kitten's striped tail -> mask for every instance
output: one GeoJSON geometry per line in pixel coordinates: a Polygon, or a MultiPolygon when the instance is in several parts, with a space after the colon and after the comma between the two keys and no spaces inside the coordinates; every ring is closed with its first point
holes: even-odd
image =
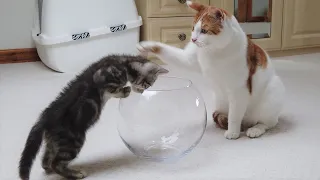
{"type": "Polygon", "coordinates": [[[33,126],[29,134],[26,142],[25,147],[22,153],[19,165],[19,175],[22,180],[29,180],[30,171],[34,160],[39,150],[42,143],[43,133],[43,122],[40,120],[33,126]]]}

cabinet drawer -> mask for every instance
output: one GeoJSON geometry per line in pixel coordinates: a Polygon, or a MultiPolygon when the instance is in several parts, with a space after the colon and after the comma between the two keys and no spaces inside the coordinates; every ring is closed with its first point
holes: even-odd
{"type": "MultiPolygon", "coordinates": [[[[186,5],[186,0],[148,0],[144,3],[147,3],[147,17],[160,17],[179,16],[192,16],[196,13],[186,5]]],[[[203,3],[208,5],[209,4],[209,0],[196,0],[195,2],[203,3]]]]}
{"type": "Polygon", "coordinates": [[[147,21],[145,28],[144,39],[161,42],[167,44],[182,48],[188,43],[191,35],[193,17],[175,17],[173,18],[149,18],[147,21]]]}

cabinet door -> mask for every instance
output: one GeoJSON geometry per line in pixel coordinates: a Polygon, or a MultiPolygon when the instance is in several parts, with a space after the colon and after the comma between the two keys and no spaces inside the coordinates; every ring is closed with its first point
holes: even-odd
{"type": "MultiPolygon", "coordinates": [[[[179,16],[192,16],[196,13],[194,11],[187,7],[186,2],[186,0],[148,0],[144,3],[148,3],[147,6],[147,16],[150,17],[160,17],[179,16]]],[[[198,2],[204,4],[209,4],[209,0],[195,0],[195,2],[198,2]]]]}
{"type": "Polygon", "coordinates": [[[164,43],[173,46],[177,47],[182,48],[188,43],[191,35],[193,17],[175,17],[171,18],[152,18],[148,19],[147,25],[145,30],[147,37],[145,38],[151,41],[156,41],[164,43]]]}
{"type": "Polygon", "coordinates": [[[249,37],[256,43],[266,50],[280,50],[282,44],[281,40],[282,34],[282,18],[283,0],[211,0],[210,4],[224,9],[233,14],[239,21],[240,25],[249,37]]]}
{"type": "Polygon", "coordinates": [[[211,6],[215,6],[221,8],[225,7],[224,6],[224,0],[210,0],[210,4],[211,6]]]}
{"type": "Polygon", "coordinates": [[[283,35],[283,49],[288,49],[306,47],[313,47],[320,46],[320,25],[319,21],[320,13],[319,6],[320,8],[320,0],[284,0],[283,35]]]}
{"type": "MultiPolygon", "coordinates": [[[[149,18],[143,27],[143,40],[156,41],[173,46],[180,48],[184,48],[189,41],[191,36],[193,17],[173,17],[171,18],[149,18]]],[[[149,58],[159,63],[163,63],[159,61],[154,57],[154,56],[150,55],[149,58]]]]}

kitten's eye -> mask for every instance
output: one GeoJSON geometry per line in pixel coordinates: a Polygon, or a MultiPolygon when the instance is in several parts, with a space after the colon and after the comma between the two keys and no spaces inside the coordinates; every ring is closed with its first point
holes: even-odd
{"type": "Polygon", "coordinates": [[[201,29],[201,33],[204,34],[208,33],[207,32],[207,30],[203,29],[201,29]]]}
{"type": "Polygon", "coordinates": [[[115,93],[119,92],[121,88],[119,88],[116,86],[108,86],[106,87],[107,91],[109,91],[111,93],[115,93]]]}
{"type": "Polygon", "coordinates": [[[119,90],[116,88],[109,88],[109,92],[111,93],[115,93],[119,90]]]}

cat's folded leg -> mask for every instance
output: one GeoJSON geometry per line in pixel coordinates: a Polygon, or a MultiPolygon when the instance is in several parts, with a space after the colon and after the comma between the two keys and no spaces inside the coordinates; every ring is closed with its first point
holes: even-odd
{"type": "Polygon", "coordinates": [[[252,138],[256,138],[261,136],[262,135],[268,130],[274,127],[278,124],[278,120],[282,109],[284,104],[285,90],[285,88],[282,82],[278,76],[274,76],[270,82],[269,83],[264,93],[265,94],[260,97],[261,98],[260,103],[256,104],[254,109],[255,115],[255,119],[256,117],[258,119],[258,123],[252,127],[248,129],[246,133],[248,137],[252,138]]]}
{"type": "Polygon", "coordinates": [[[221,91],[216,89],[214,94],[213,95],[214,100],[215,104],[215,109],[213,114],[212,115],[213,119],[216,124],[216,127],[227,130],[228,128],[228,98],[221,93],[218,93],[221,91]]]}
{"type": "Polygon", "coordinates": [[[259,137],[266,132],[267,128],[268,129],[270,128],[266,125],[261,123],[259,123],[254,126],[248,129],[246,133],[248,137],[252,138],[256,138],[259,137]]]}
{"type": "Polygon", "coordinates": [[[173,46],[167,45],[163,43],[151,41],[143,41],[138,44],[137,45],[137,49],[142,53],[140,54],[146,55],[149,53],[153,54],[159,58],[161,60],[168,64],[176,65],[177,67],[181,67],[198,72],[201,70],[197,59],[197,46],[193,43],[188,43],[186,47],[183,49],[178,48],[173,46]]]}
{"type": "Polygon", "coordinates": [[[224,134],[227,139],[235,139],[239,138],[240,134],[242,121],[246,111],[248,103],[249,95],[249,91],[245,88],[241,88],[230,92],[229,97],[229,103],[228,122],[228,129],[224,134]]]}
{"type": "Polygon", "coordinates": [[[218,111],[215,111],[212,116],[213,116],[213,119],[216,124],[217,127],[223,129],[227,130],[228,128],[228,119],[227,115],[218,111]]]}
{"type": "MultiPolygon", "coordinates": [[[[218,111],[216,111],[212,114],[213,118],[213,120],[216,124],[216,127],[219,128],[226,130],[228,130],[228,118],[227,114],[222,113],[218,111]]],[[[248,126],[247,125],[242,123],[241,126],[241,132],[245,131],[245,128],[246,130],[248,126]]],[[[247,132],[248,134],[248,131],[247,132]]]]}

